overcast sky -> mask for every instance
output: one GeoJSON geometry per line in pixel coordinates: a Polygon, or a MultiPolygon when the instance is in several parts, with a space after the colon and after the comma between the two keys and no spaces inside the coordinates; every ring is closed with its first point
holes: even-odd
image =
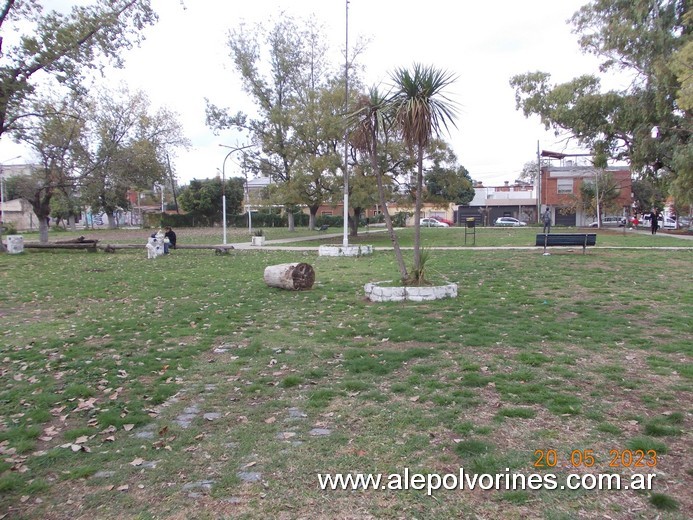
{"type": "MultiPolygon", "coordinates": [[[[367,84],[386,84],[393,69],[418,62],[448,70],[459,77],[449,92],[461,107],[456,129],[447,138],[457,155],[460,163],[468,169],[473,179],[492,185],[515,180],[525,163],[535,158],[538,140],[541,148],[556,151],[580,151],[543,130],[537,118],[527,119],[515,109],[514,92],[508,81],[515,74],[539,70],[551,73],[553,82],[564,82],[581,74],[597,72],[597,59],[582,54],[567,19],[587,0],[509,0],[452,2],[448,0],[349,0],[349,43],[363,37],[371,41],[360,59],[365,69],[367,84]]],[[[209,0],[151,0],[160,17],[157,25],[147,30],[144,44],[126,55],[126,69],[107,78],[114,86],[123,79],[132,90],[140,88],[148,92],[154,106],[165,106],[176,112],[192,145],[190,151],[181,151],[175,161],[175,168],[180,182],[217,176],[227,151],[218,144],[243,145],[232,132],[216,136],[205,125],[205,98],[220,106],[248,110],[252,108],[232,67],[227,42],[228,31],[242,22],[266,21],[286,13],[300,18],[314,15],[325,27],[333,44],[334,62],[343,62],[342,52],[346,34],[345,0],[254,0],[241,2],[209,0]]],[[[229,160],[225,169],[227,177],[240,175],[240,169],[229,160]]],[[[15,149],[2,142],[0,160],[6,160],[15,149]]]]}

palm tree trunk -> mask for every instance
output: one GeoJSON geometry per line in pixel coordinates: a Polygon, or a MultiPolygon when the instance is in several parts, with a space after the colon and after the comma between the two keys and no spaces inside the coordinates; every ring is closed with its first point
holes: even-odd
{"type": "Polygon", "coordinates": [[[385,192],[383,182],[382,173],[379,167],[377,157],[377,150],[374,144],[371,156],[371,163],[376,175],[379,199],[383,213],[384,219],[394,251],[400,272],[402,282],[407,280],[409,276],[403,257],[401,249],[395,232],[390,214],[386,204],[385,192]]]}
{"type": "Polygon", "coordinates": [[[416,274],[421,270],[421,254],[420,225],[422,201],[423,175],[423,156],[424,152],[423,148],[420,144],[417,148],[418,155],[417,160],[417,176],[415,202],[414,223],[414,250],[413,269],[416,274]]]}

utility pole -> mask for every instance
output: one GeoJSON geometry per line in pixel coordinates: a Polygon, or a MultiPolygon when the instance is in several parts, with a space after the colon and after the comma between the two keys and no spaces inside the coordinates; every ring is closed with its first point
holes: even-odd
{"type": "Polygon", "coordinates": [[[541,168],[540,151],[540,147],[539,140],[537,140],[537,183],[536,181],[537,189],[537,222],[541,222],[541,168]]]}

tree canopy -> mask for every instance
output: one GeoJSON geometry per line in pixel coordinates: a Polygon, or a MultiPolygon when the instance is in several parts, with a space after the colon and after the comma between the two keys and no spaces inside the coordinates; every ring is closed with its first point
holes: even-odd
{"type": "MultiPolygon", "coordinates": [[[[178,201],[184,210],[194,216],[204,221],[209,225],[217,222],[221,222],[223,210],[222,197],[222,181],[219,177],[214,179],[198,180],[194,179],[183,189],[178,197],[178,201]]],[[[225,179],[224,191],[227,201],[227,215],[239,214],[242,210],[245,183],[244,178],[225,179]]]]}
{"type": "Polygon", "coordinates": [[[693,184],[693,170],[690,145],[691,123],[690,105],[691,27],[687,21],[688,0],[593,0],[581,8],[571,19],[583,50],[602,59],[600,72],[614,71],[633,79],[624,90],[603,91],[599,76],[584,75],[562,84],[552,84],[550,74],[545,72],[531,72],[514,76],[509,82],[515,90],[517,106],[527,116],[537,115],[547,129],[553,129],[556,133],[567,132],[581,144],[613,160],[627,160],[635,171],[652,178],[662,177],[663,173],[671,172],[683,191],[693,184]]]}
{"type": "Polygon", "coordinates": [[[156,16],[151,7],[150,0],[97,0],[89,5],[73,6],[69,12],[45,11],[40,0],[4,0],[0,5],[0,137],[6,132],[17,128],[28,114],[28,104],[46,76],[38,73],[44,73],[70,88],[79,90],[84,70],[102,67],[107,63],[122,66],[120,52],[138,43],[141,38],[141,29],[156,22],[156,16]]]}

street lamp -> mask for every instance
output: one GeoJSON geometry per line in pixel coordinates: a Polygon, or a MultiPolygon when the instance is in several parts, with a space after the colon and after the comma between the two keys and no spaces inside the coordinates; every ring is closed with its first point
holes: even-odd
{"type": "MultiPolygon", "coordinates": [[[[222,166],[222,208],[223,230],[223,245],[227,245],[227,234],[226,211],[225,182],[225,164],[227,159],[235,152],[239,151],[255,146],[253,144],[240,147],[233,147],[219,143],[219,147],[230,148],[230,150],[225,157],[222,166]]],[[[248,208],[249,218],[250,223],[250,211],[248,208]]],[[[247,189],[247,180],[246,182],[246,191],[247,189]]]]}
{"type": "MultiPolygon", "coordinates": [[[[349,210],[348,206],[349,200],[348,156],[348,123],[345,122],[344,141],[344,178],[343,209],[343,246],[348,249],[348,220],[349,210]]],[[[345,5],[345,114],[348,114],[349,89],[348,74],[349,69],[348,56],[348,20],[349,0],[345,0],[345,5]]]]}
{"type": "Polygon", "coordinates": [[[4,204],[5,206],[4,191],[5,180],[4,175],[4,168],[3,170],[4,163],[15,160],[21,158],[21,155],[8,159],[0,163],[0,224],[4,224],[5,219],[4,218],[4,204]]]}

